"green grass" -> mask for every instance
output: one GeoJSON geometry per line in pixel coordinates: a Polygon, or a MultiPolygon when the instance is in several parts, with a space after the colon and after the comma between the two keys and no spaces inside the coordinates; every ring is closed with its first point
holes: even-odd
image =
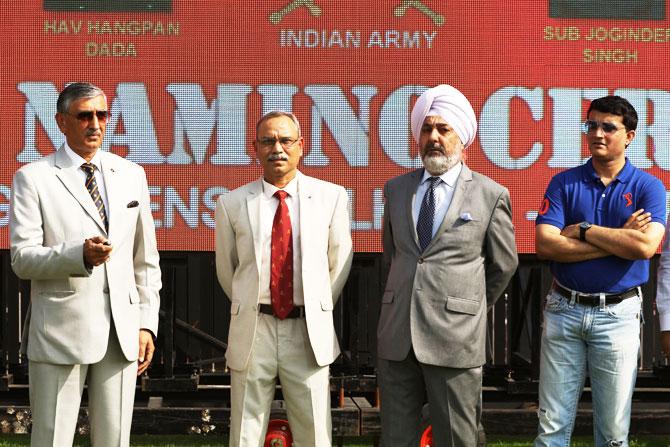
{"type": "MultiPolygon", "coordinates": [[[[647,436],[643,437],[630,437],[630,447],[670,447],[670,437],[666,436],[647,436]]],[[[532,439],[525,439],[521,440],[520,437],[490,437],[487,444],[488,447],[532,447],[532,439]]],[[[571,447],[590,447],[594,445],[591,437],[579,437],[573,439],[571,443],[571,447]]]]}
{"type": "MultiPolygon", "coordinates": [[[[131,436],[131,447],[223,447],[227,446],[227,436],[191,436],[179,435],[175,436],[165,435],[144,435],[140,436],[131,436]]],[[[12,435],[0,434],[0,447],[22,447],[30,445],[29,435],[12,435]]],[[[77,437],[73,447],[90,447],[90,443],[87,437],[77,437]]]]}
{"type": "MultiPolygon", "coordinates": [[[[131,447],[227,447],[227,436],[213,436],[159,435],[144,435],[131,437],[131,447]]],[[[488,447],[532,447],[532,439],[524,437],[496,437],[490,436],[488,443],[488,447]]],[[[648,437],[632,437],[630,443],[630,447],[670,447],[670,436],[648,437]]],[[[21,447],[30,446],[29,437],[25,435],[16,435],[0,434],[0,447],[21,447]]],[[[368,438],[349,438],[344,441],[344,447],[372,447],[372,440],[368,438]]],[[[591,439],[587,437],[576,438],[571,444],[572,447],[589,447],[593,446],[591,439]]],[[[74,447],[91,447],[87,438],[78,437],[75,442],[74,447]]]]}

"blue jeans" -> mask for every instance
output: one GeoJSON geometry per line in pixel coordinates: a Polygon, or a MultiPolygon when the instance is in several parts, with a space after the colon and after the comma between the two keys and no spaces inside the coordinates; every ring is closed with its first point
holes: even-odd
{"type": "Polygon", "coordinates": [[[546,299],[541,352],[538,417],[540,426],[533,446],[569,446],[579,400],[584,384],[587,368],[589,374],[592,392],[594,437],[595,446],[628,446],[628,435],[630,420],[632,395],[635,383],[640,342],[641,296],[629,298],[617,304],[602,306],[591,306],[574,303],[552,290],[546,299]]]}

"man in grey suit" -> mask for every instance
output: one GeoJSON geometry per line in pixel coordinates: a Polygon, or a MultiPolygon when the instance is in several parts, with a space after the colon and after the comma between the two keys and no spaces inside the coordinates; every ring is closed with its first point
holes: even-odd
{"type": "Polygon", "coordinates": [[[72,446],[84,382],[88,384],[92,446],[129,446],[136,377],[148,367],[154,352],[153,338],[157,330],[161,277],[146,177],[141,167],[113,154],[99,151],[104,136],[108,113],[106,97],[98,87],[87,83],[74,83],[66,87],[58,97],[56,122],[67,140],[58,151],[19,169],[14,176],[10,209],[11,266],[19,278],[31,280],[31,301],[21,346],[29,361],[30,398],[32,413],[31,446],[72,446]]]}
{"type": "Polygon", "coordinates": [[[472,171],[464,164],[462,151],[473,142],[476,132],[476,118],[470,103],[457,89],[447,85],[441,85],[423,92],[412,111],[412,133],[418,144],[424,167],[388,181],[384,188],[385,202],[383,239],[385,267],[388,271],[378,327],[378,369],[381,397],[382,444],[387,447],[413,447],[419,444],[421,410],[427,396],[435,446],[473,446],[477,443],[481,406],[482,366],[485,362],[486,314],[507,285],[518,264],[508,190],[486,177],[472,171]]]}

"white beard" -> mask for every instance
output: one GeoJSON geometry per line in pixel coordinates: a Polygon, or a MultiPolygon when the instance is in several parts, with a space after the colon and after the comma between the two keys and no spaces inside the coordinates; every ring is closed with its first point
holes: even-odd
{"type": "Polygon", "coordinates": [[[440,176],[461,161],[461,150],[448,155],[427,155],[422,158],[422,161],[425,168],[432,176],[440,176]]]}

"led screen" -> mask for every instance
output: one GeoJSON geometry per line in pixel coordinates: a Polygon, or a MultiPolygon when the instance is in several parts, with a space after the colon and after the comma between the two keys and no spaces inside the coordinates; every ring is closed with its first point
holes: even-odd
{"type": "Polygon", "coordinates": [[[460,89],[471,100],[479,121],[478,139],[466,152],[468,166],[506,186],[511,193],[519,252],[532,254],[534,222],[546,185],[554,174],[583,162],[588,155],[579,127],[590,99],[609,94],[623,95],[636,107],[640,118],[637,135],[627,154],[633,163],[670,184],[670,28],[666,1],[630,1],[524,0],[520,1],[412,0],[353,1],[349,0],[205,1],[26,0],[2,5],[0,128],[3,161],[0,165],[0,231],[3,248],[7,248],[8,207],[12,173],[21,166],[59,148],[63,141],[54,119],[57,94],[70,81],[91,81],[107,91],[111,115],[103,148],[141,164],[147,173],[159,246],[163,250],[213,250],[215,197],[261,176],[251,144],[257,119],[272,109],[292,110],[299,117],[306,146],[300,169],[310,175],[343,185],[348,191],[356,252],[381,251],[382,190],[385,180],[422,166],[410,134],[409,115],[414,100],[425,88],[446,82],[460,89]]]}

